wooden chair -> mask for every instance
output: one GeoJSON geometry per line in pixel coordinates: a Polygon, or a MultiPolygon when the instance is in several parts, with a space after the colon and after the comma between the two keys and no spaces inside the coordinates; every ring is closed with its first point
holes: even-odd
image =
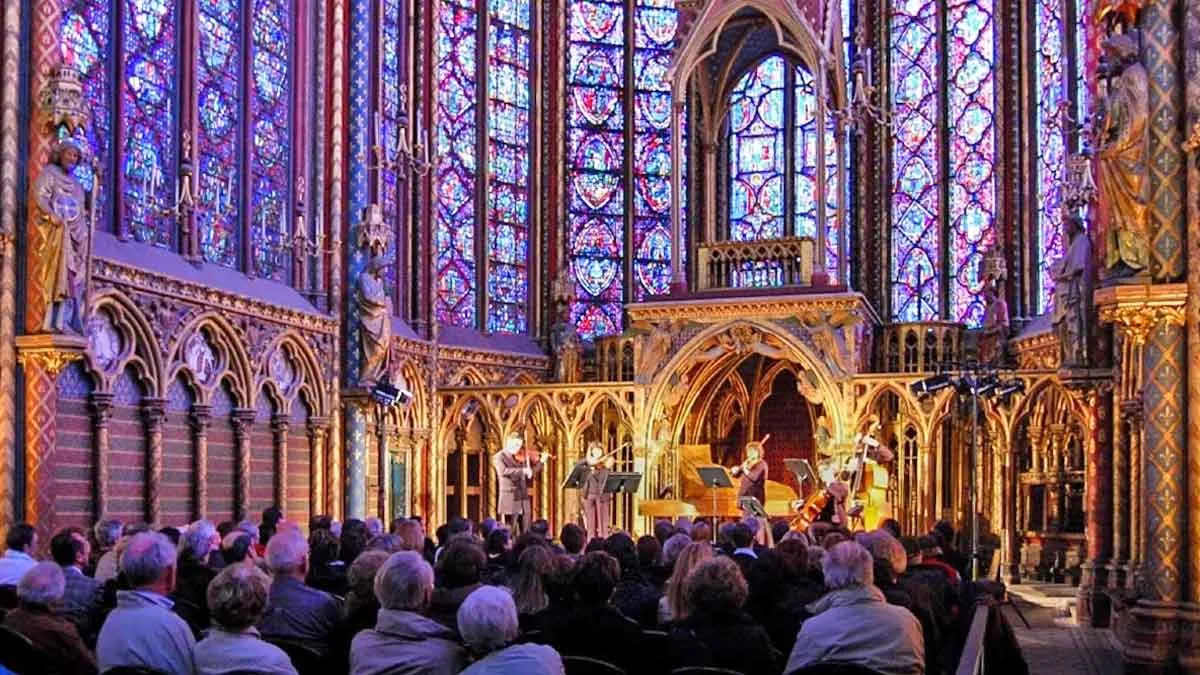
{"type": "Polygon", "coordinates": [[[291,661],[293,666],[300,675],[323,675],[329,671],[329,661],[314,647],[303,641],[275,636],[263,636],[265,641],[278,647],[286,653],[291,661]]]}
{"type": "Polygon", "coordinates": [[[611,663],[594,658],[579,656],[563,656],[562,658],[565,668],[566,675],[627,675],[625,670],[611,663]]]}
{"type": "Polygon", "coordinates": [[[18,675],[34,674],[44,672],[46,668],[46,657],[43,652],[36,647],[28,637],[10,628],[0,625],[0,664],[18,675]]]}

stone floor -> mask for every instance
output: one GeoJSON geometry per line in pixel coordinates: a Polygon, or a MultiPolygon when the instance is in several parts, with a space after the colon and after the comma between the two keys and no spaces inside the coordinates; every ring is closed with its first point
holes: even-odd
{"type": "Polygon", "coordinates": [[[1014,629],[1032,675],[1120,675],[1124,672],[1121,648],[1110,630],[1080,627],[1069,614],[1069,609],[1074,603],[1074,589],[1066,586],[1010,586],[1010,595],[1032,627],[1026,629],[1013,607],[1005,607],[1003,611],[1014,629]]]}

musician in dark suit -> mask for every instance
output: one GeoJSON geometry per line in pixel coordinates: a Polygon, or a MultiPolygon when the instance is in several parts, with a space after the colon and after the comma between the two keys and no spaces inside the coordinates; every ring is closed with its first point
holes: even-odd
{"type": "Polygon", "coordinates": [[[742,464],[732,469],[731,474],[735,477],[741,478],[737,495],[739,500],[743,497],[752,497],[758,500],[760,504],[765,505],[765,488],[768,475],[768,466],[763,457],[764,452],[762,442],[753,441],[745,445],[746,458],[742,464]]]}
{"type": "Polygon", "coordinates": [[[529,489],[532,478],[543,469],[541,454],[534,451],[519,454],[524,444],[522,435],[514,432],[506,438],[503,449],[492,456],[491,461],[496,474],[499,487],[497,507],[499,517],[516,532],[520,533],[532,517],[532,502],[529,489]]]}
{"type": "Polygon", "coordinates": [[[607,538],[609,531],[609,522],[611,518],[611,494],[604,492],[604,486],[609,475],[608,465],[602,445],[597,442],[592,442],[588,445],[586,458],[580,461],[577,466],[586,467],[588,471],[580,487],[583,502],[584,526],[589,538],[607,538]]]}

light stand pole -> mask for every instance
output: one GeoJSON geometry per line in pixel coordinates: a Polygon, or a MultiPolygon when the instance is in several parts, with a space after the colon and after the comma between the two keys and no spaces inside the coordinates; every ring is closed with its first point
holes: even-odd
{"type": "Polygon", "coordinates": [[[977,374],[971,377],[972,411],[972,431],[971,448],[968,463],[968,468],[970,473],[969,506],[971,510],[971,536],[970,540],[971,552],[971,575],[972,581],[978,581],[979,549],[979,520],[977,504],[978,487],[977,482],[978,442],[979,384],[979,378],[977,374]]]}

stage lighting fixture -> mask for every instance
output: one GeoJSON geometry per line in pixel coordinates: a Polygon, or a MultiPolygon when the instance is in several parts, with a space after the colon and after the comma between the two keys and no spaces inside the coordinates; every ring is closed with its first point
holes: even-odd
{"type": "Polygon", "coordinates": [[[411,403],[413,396],[410,391],[396,387],[387,378],[383,378],[375,385],[371,391],[371,398],[381,405],[388,407],[395,406],[405,406],[411,403]]]}
{"type": "Polygon", "coordinates": [[[919,381],[915,382],[910,385],[910,390],[914,395],[922,397],[944,389],[953,385],[951,377],[946,374],[938,374],[919,381]]]}
{"type": "Polygon", "coordinates": [[[996,389],[996,393],[999,397],[1007,399],[1016,394],[1025,392],[1025,384],[1024,380],[1014,379],[999,384],[996,389]]]}

